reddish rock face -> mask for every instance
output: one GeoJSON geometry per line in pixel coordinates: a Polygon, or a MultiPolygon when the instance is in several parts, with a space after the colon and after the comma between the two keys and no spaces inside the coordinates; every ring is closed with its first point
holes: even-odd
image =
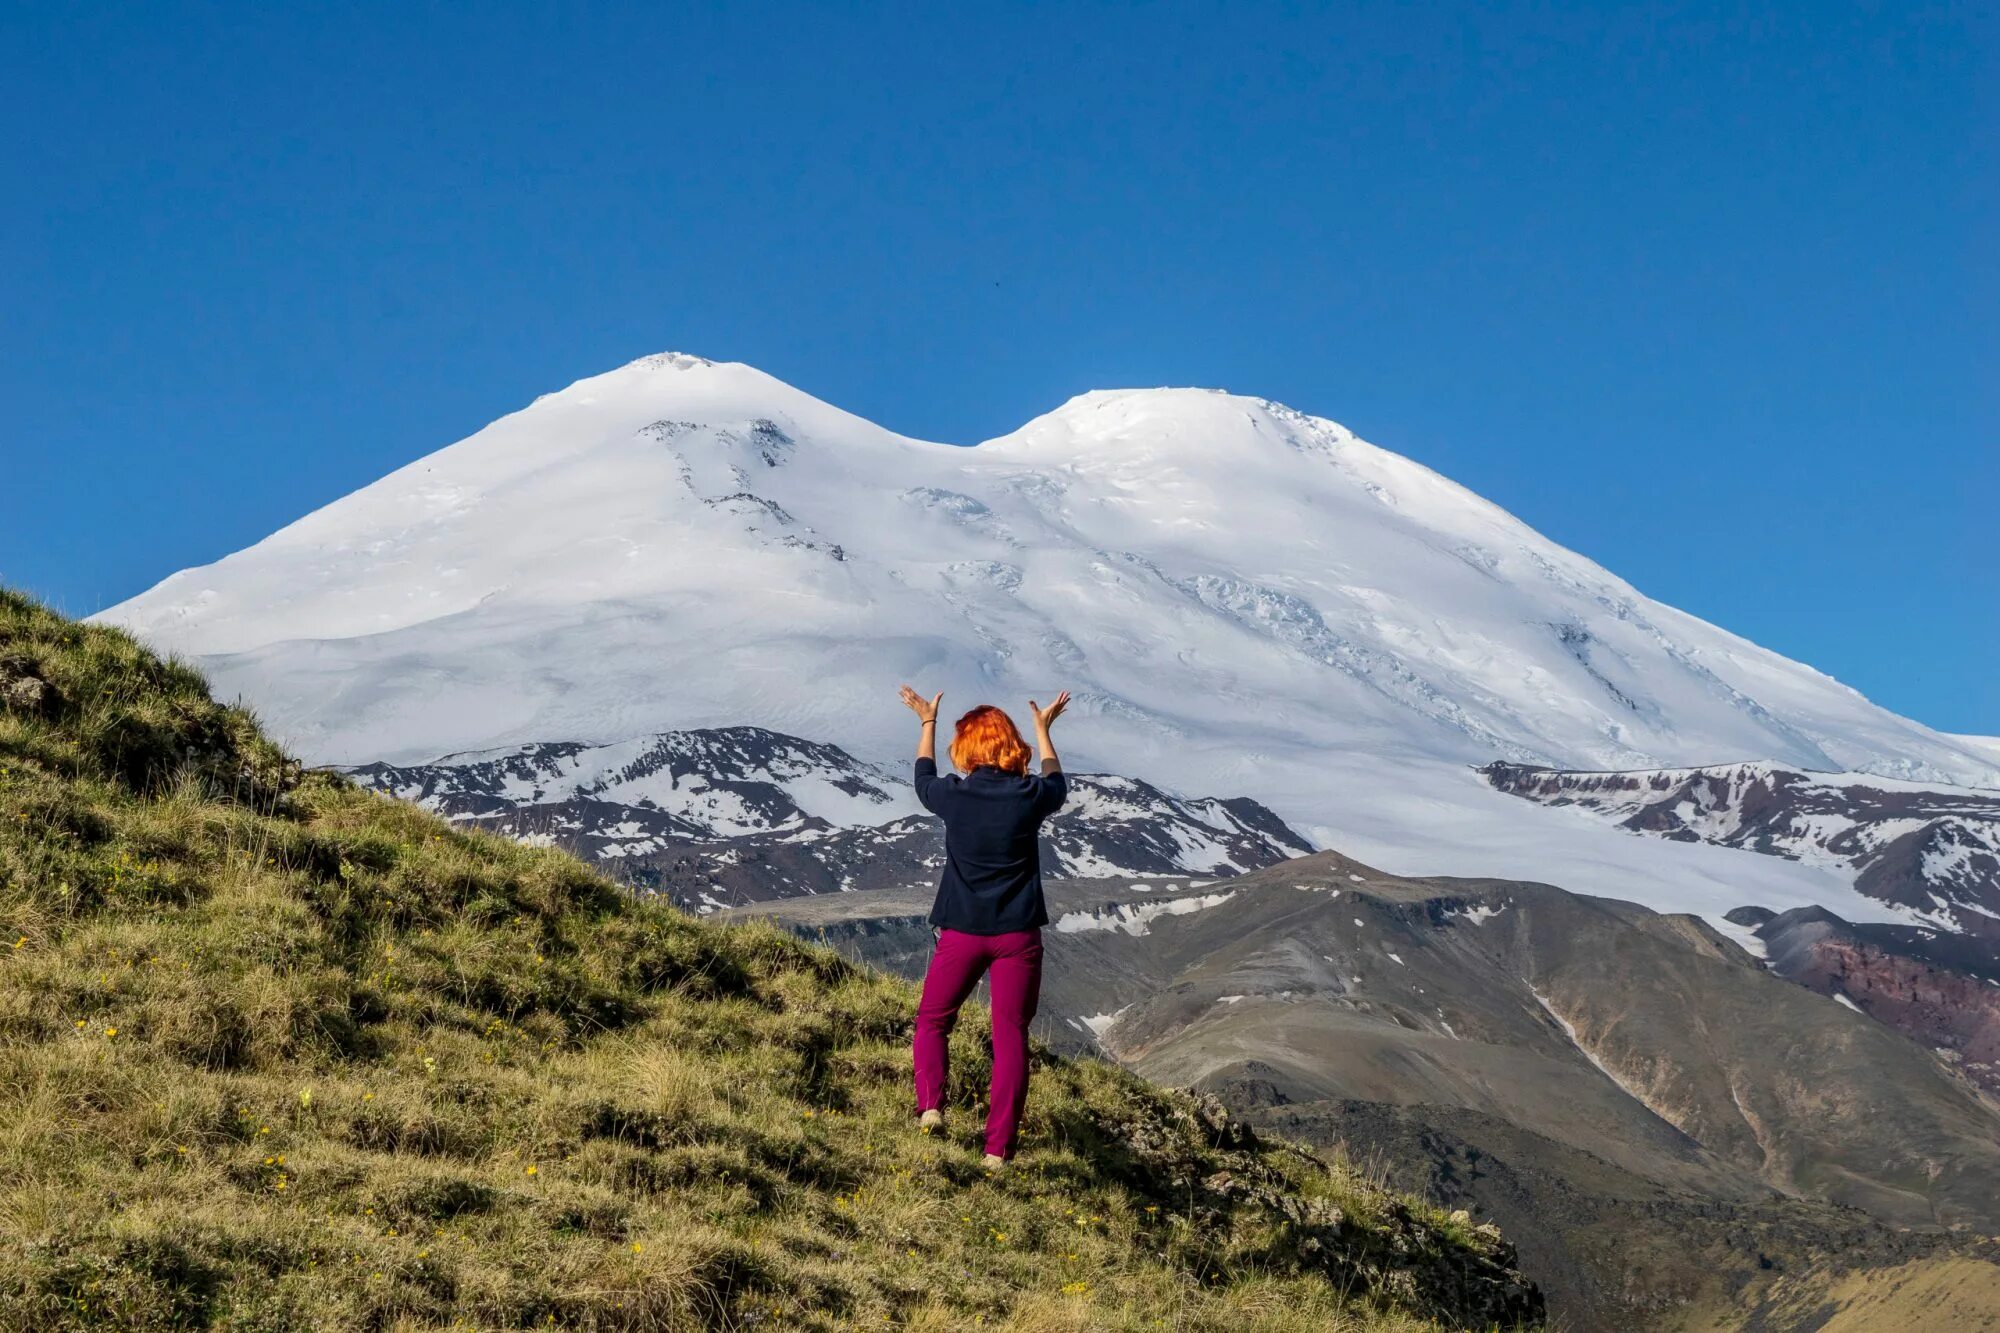
{"type": "Polygon", "coordinates": [[[1845,996],[1867,1015],[1939,1053],[1976,1084],[1991,1093],[2000,1094],[2000,988],[1985,978],[1919,958],[1898,954],[1850,935],[1828,930],[1782,953],[1782,972],[1790,978],[1824,994],[1845,996]]]}

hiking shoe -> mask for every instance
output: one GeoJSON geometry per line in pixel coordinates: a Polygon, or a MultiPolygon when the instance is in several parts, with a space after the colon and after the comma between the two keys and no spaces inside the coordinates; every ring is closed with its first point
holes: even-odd
{"type": "Polygon", "coordinates": [[[921,1130],[927,1134],[934,1133],[942,1130],[944,1121],[940,1110],[933,1108],[922,1112],[918,1119],[918,1124],[921,1130]]]}
{"type": "Polygon", "coordinates": [[[1005,1171],[1008,1166],[1008,1160],[1004,1157],[989,1153],[984,1155],[983,1166],[987,1172],[995,1174],[1005,1171]]]}

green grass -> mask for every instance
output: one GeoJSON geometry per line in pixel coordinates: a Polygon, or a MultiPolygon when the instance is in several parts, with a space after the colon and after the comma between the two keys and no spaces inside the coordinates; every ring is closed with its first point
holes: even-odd
{"type": "Polygon", "coordinates": [[[0,589],[0,1328],[633,1328],[1416,1329],[1489,1317],[1512,1279],[1498,1238],[1283,1145],[1256,1142],[1206,1108],[1095,1062],[1038,1058],[1017,1171],[989,1179],[977,1165],[982,1016],[960,1025],[948,1131],[932,1138],[913,1129],[907,1079],[912,990],[765,926],[719,927],[631,897],[568,856],[468,832],[290,761],[242,711],[215,704],[198,674],[154,658],[121,633],[75,624],[0,589]]]}

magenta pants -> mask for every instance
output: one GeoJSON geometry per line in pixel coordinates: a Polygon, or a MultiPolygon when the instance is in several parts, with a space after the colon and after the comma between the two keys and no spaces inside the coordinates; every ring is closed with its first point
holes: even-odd
{"type": "Polygon", "coordinates": [[[947,1083],[949,1038],[961,1006],[990,968],[993,1062],[985,1136],[987,1153],[1004,1158],[1012,1155],[1028,1085],[1028,1027],[1037,1009],[1042,965],[1041,931],[1037,929],[987,936],[941,930],[923,985],[913,1045],[918,1112],[941,1108],[947,1083]]]}

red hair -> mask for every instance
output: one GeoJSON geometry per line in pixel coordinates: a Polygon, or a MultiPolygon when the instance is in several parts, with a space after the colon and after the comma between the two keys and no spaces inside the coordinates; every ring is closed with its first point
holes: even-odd
{"type": "Polygon", "coordinates": [[[981,705],[968,712],[958,720],[949,752],[952,762],[961,772],[968,773],[981,766],[991,766],[1016,775],[1025,775],[1028,769],[1029,751],[1015,725],[1004,711],[992,705],[981,705]]]}

